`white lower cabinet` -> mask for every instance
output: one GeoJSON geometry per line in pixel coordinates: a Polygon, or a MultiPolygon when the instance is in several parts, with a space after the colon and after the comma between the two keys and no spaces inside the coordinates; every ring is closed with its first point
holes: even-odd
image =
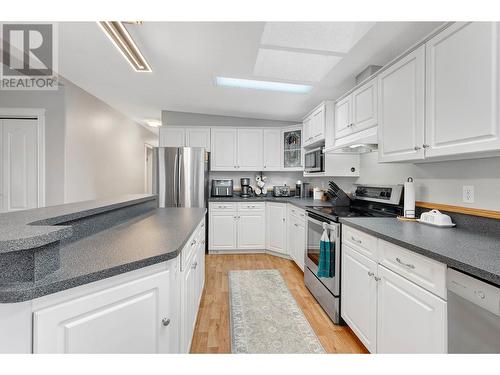
{"type": "Polygon", "coordinates": [[[142,277],[58,303],[33,311],[33,353],[170,353],[170,346],[171,323],[174,319],[176,325],[175,308],[169,302],[171,269],[164,270],[142,277]]]}
{"type": "Polygon", "coordinates": [[[210,209],[209,224],[209,250],[233,250],[237,248],[237,233],[238,229],[237,222],[237,211],[219,212],[214,212],[210,209]]]}
{"type": "Polygon", "coordinates": [[[377,263],[354,250],[345,243],[342,247],[342,294],[341,313],[342,317],[370,352],[376,352],[377,310],[377,283],[374,277],[377,272],[377,263]]]}
{"type": "Polygon", "coordinates": [[[447,353],[446,302],[403,277],[379,265],[378,270],[379,284],[378,282],[377,347],[377,353],[447,353]]]}
{"type": "Polygon", "coordinates": [[[302,270],[304,269],[306,246],[306,219],[304,210],[299,209],[292,205],[288,205],[287,236],[287,247],[289,255],[302,270]]]}
{"type": "Polygon", "coordinates": [[[267,202],[266,205],[266,248],[277,253],[286,254],[288,253],[286,246],[286,203],[275,203],[267,202]]]}
{"type": "Polygon", "coordinates": [[[357,240],[355,247],[347,240],[359,232],[344,225],[343,229],[342,256],[341,311],[342,317],[371,353],[447,353],[447,304],[444,298],[436,294],[439,289],[429,287],[438,284],[446,271],[445,265],[441,270],[438,266],[439,262],[429,259],[428,263],[421,261],[421,256],[415,254],[415,258],[408,257],[408,250],[392,245],[390,255],[386,250],[386,242],[381,240],[371,241],[372,236],[364,235],[369,241],[357,240]],[[405,272],[393,267],[394,272],[379,263],[390,256],[406,266],[405,272]],[[427,275],[428,279],[423,278],[422,275],[427,275]]]}
{"type": "Polygon", "coordinates": [[[263,208],[262,210],[256,210],[240,211],[238,214],[237,226],[238,224],[238,249],[265,249],[265,235],[266,231],[265,222],[265,212],[263,208]]]}

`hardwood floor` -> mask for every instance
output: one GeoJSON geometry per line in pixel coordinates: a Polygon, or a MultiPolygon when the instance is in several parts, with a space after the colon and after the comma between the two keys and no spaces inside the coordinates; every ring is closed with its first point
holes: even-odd
{"type": "Polygon", "coordinates": [[[233,270],[258,269],[278,269],[285,280],[289,289],[321,342],[327,353],[367,353],[366,349],[348,327],[334,325],[304,285],[302,272],[293,261],[266,254],[241,254],[229,255],[206,255],[206,275],[205,286],[195,328],[191,349],[191,353],[230,353],[229,310],[228,279],[228,271],[233,270]]]}

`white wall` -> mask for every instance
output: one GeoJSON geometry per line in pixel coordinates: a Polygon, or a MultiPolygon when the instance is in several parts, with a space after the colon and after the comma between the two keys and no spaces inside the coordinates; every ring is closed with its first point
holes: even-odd
{"type": "Polygon", "coordinates": [[[391,163],[379,164],[377,152],[361,155],[361,164],[360,168],[361,176],[355,183],[377,183],[398,184],[402,183],[410,176],[414,178],[416,190],[416,199],[420,201],[486,209],[495,210],[500,210],[500,199],[498,195],[500,191],[500,158],[491,158],[415,164],[405,164],[391,163]],[[462,198],[462,185],[473,185],[475,189],[475,202],[471,204],[463,203],[462,198]]]}
{"type": "Polygon", "coordinates": [[[130,193],[143,193],[145,177],[145,143],[157,145],[157,136],[90,94],[69,82],[65,82],[66,100],[66,126],[65,149],[66,167],[65,202],[72,202],[130,193]]]}

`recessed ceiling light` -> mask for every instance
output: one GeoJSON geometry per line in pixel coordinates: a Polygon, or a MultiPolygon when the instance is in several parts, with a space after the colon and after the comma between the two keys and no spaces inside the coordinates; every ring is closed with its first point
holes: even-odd
{"type": "Polygon", "coordinates": [[[147,120],[145,121],[148,126],[153,127],[158,127],[162,126],[162,122],[159,120],[147,120]]]}
{"type": "Polygon", "coordinates": [[[104,21],[98,23],[101,28],[118,50],[119,50],[135,71],[140,72],[152,72],[151,68],[121,21],[104,21]]]}
{"type": "Polygon", "coordinates": [[[218,86],[236,88],[242,88],[262,90],[275,91],[294,93],[304,94],[309,92],[312,90],[312,86],[308,85],[285,83],[281,82],[269,81],[264,81],[244,79],[237,78],[223,77],[218,76],[216,79],[216,83],[218,86]]]}

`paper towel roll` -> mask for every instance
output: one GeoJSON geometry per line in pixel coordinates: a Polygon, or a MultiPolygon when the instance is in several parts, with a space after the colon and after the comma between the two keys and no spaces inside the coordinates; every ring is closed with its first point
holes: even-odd
{"type": "Polygon", "coordinates": [[[415,190],[413,180],[412,176],[411,178],[410,176],[404,184],[404,217],[409,218],[415,218],[415,190]]]}

